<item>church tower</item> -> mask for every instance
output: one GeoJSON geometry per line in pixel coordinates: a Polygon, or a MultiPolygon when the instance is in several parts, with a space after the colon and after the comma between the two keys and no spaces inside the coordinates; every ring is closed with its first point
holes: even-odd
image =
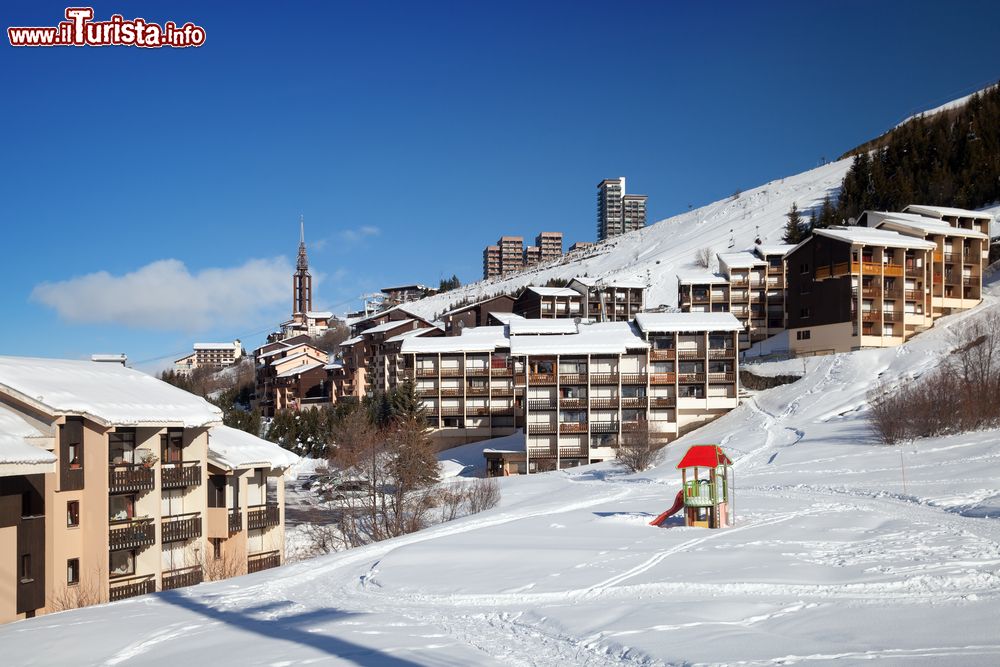
{"type": "Polygon", "coordinates": [[[306,313],[312,311],[312,293],[311,274],[309,273],[306,246],[304,240],[304,220],[300,215],[300,241],[298,252],[296,271],[293,276],[293,317],[298,315],[304,318],[306,313]]]}

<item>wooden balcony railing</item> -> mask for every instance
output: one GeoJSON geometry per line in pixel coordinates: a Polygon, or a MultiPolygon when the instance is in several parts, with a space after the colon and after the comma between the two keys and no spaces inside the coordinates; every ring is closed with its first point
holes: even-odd
{"type": "Polygon", "coordinates": [[[592,409],[617,409],[619,404],[618,398],[591,398],[590,405],[592,409]]]}
{"type": "Polygon", "coordinates": [[[678,359],[693,359],[704,358],[705,354],[704,350],[698,349],[679,349],[678,352],[678,359]]]}
{"type": "Polygon", "coordinates": [[[437,377],[437,368],[416,368],[416,377],[437,377]]]}
{"type": "Polygon", "coordinates": [[[869,310],[861,312],[861,317],[862,321],[871,322],[875,322],[881,320],[881,311],[877,310],[869,310]]]}
{"type": "Polygon", "coordinates": [[[588,450],[586,446],[560,446],[559,451],[560,457],[566,458],[569,457],[584,457],[588,456],[588,450]]]}
{"type": "Polygon", "coordinates": [[[109,465],[109,493],[133,493],[153,490],[155,485],[153,468],[140,464],[109,465]]]}
{"type": "Polygon", "coordinates": [[[647,398],[643,396],[644,397],[622,397],[621,402],[623,408],[645,408],[647,405],[647,398]]]}
{"type": "Polygon", "coordinates": [[[191,486],[200,486],[202,481],[202,475],[200,462],[196,461],[187,461],[180,463],[163,464],[161,467],[161,486],[166,489],[175,488],[181,488],[191,486]]]}
{"type": "Polygon", "coordinates": [[[463,388],[458,388],[450,387],[448,388],[442,388],[440,391],[440,395],[446,397],[458,397],[463,395],[463,388]]]}
{"type": "Polygon", "coordinates": [[[641,420],[625,421],[621,422],[621,429],[623,433],[633,433],[642,431],[648,429],[648,424],[646,420],[640,419],[641,420]]]}
{"type": "Polygon", "coordinates": [[[495,405],[490,405],[490,413],[493,415],[510,415],[514,413],[515,409],[513,406],[495,405]]]}
{"type": "Polygon", "coordinates": [[[621,380],[622,384],[633,385],[644,385],[647,381],[647,375],[644,373],[625,373],[621,375],[621,380]]]}
{"type": "Polygon", "coordinates": [[[650,384],[657,385],[674,384],[676,380],[675,373],[654,373],[650,374],[650,384]]]}
{"type": "Polygon", "coordinates": [[[705,382],[705,373],[679,373],[678,378],[681,383],[701,383],[705,382]]]}
{"type": "Polygon", "coordinates": [[[514,391],[512,387],[502,387],[492,386],[491,391],[492,395],[500,397],[505,396],[512,396],[514,391]]]}
{"type": "Polygon", "coordinates": [[[243,527],[242,511],[238,509],[228,509],[228,533],[233,534],[242,531],[243,527]]]}
{"type": "Polygon", "coordinates": [[[526,432],[529,434],[552,434],[556,433],[556,424],[552,423],[531,423],[526,426],[526,432]]]}
{"type": "Polygon", "coordinates": [[[595,434],[606,434],[617,433],[619,429],[619,425],[618,422],[591,422],[591,432],[595,434]]]}
{"type": "Polygon", "coordinates": [[[584,409],[587,407],[587,403],[586,399],[580,398],[562,398],[559,402],[560,408],[569,409],[584,409]]]}
{"type": "Polygon", "coordinates": [[[587,422],[563,422],[559,424],[559,431],[562,433],[583,433],[587,432],[587,422]]]}
{"type": "Polygon", "coordinates": [[[489,395],[489,388],[485,386],[470,386],[466,388],[466,396],[485,396],[489,395]]]}
{"type": "Polygon", "coordinates": [[[489,370],[485,367],[468,367],[466,370],[465,375],[469,377],[478,377],[485,376],[489,374],[489,370]]]}
{"type": "Polygon", "coordinates": [[[491,375],[495,377],[509,377],[512,373],[512,369],[506,366],[499,367],[495,366],[491,366],[491,375]]]}
{"type": "Polygon", "coordinates": [[[555,374],[551,373],[531,373],[529,377],[529,382],[533,385],[539,385],[556,384],[556,379],[555,374]]]}
{"type": "Polygon", "coordinates": [[[280,513],[278,505],[273,503],[269,503],[264,505],[249,506],[248,511],[248,517],[247,524],[248,530],[262,529],[268,527],[280,525],[280,513]]]}
{"type": "Polygon", "coordinates": [[[671,348],[669,349],[654,349],[650,351],[650,359],[656,361],[668,361],[676,359],[676,349],[671,348]]]}
{"type": "Polygon", "coordinates": [[[109,550],[132,549],[137,549],[151,546],[156,542],[154,521],[149,518],[121,521],[111,521],[109,531],[109,550]]]}
{"type": "Polygon", "coordinates": [[[539,458],[554,457],[555,453],[553,449],[549,447],[528,447],[528,455],[532,458],[539,458]]]}
{"type": "Polygon", "coordinates": [[[735,348],[731,346],[720,348],[710,348],[708,352],[708,359],[731,358],[735,357],[735,348]]]}
{"type": "Polygon", "coordinates": [[[465,414],[464,407],[448,406],[446,407],[441,407],[437,409],[429,409],[429,415],[439,414],[442,416],[462,416],[465,414]]]}
{"type": "Polygon", "coordinates": [[[465,374],[462,368],[449,367],[451,368],[442,368],[440,372],[440,377],[461,377],[465,374]]]}
{"type": "Polygon", "coordinates": [[[650,397],[649,402],[651,408],[671,408],[676,406],[676,397],[650,397]]]}
{"type": "Polygon", "coordinates": [[[155,592],[155,575],[145,575],[140,576],[117,579],[117,578],[110,579],[109,598],[112,602],[155,592]]]}
{"type": "Polygon", "coordinates": [[[270,551],[253,554],[249,554],[247,561],[247,569],[248,573],[253,573],[280,566],[280,553],[277,551],[270,551]]]}
{"type": "Polygon", "coordinates": [[[710,372],[708,375],[708,381],[712,383],[730,383],[735,382],[735,374],[730,372],[710,372]]]}
{"type": "Polygon", "coordinates": [[[200,513],[188,513],[180,515],[163,516],[161,530],[161,542],[169,542],[193,539],[201,536],[202,532],[202,522],[200,513]]]}
{"type": "Polygon", "coordinates": [[[618,380],[618,373],[593,373],[591,376],[591,384],[617,384],[618,380]]]}
{"type": "Polygon", "coordinates": [[[533,411],[538,410],[553,410],[557,408],[557,402],[553,399],[530,399],[527,401],[528,405],[528,409],[533,411]]]}
{"type": "Polygon", "coordinates": [[[161,590],[166,591],[202,583],[203,579],[203,571],[201,566],[190,567],[164,571],[162,574],[161,590]]]}
{"type": "Polygon", "coordinates": [[[430,396],[436,396],[438,392],[437,388],[430,388],[422,387],[416,389],[416,394],[423,397],[430,396]]]}
{"type": "Polygon", "coordinates": [[[587,373],[560,373],[559,378],[560,384],[575,385],[587,384],[587,373]]]}
{"type": "Polygon", "coordinates": [[[489,407],[483,406],[476,406],[472,407],[466,407],[466,414],[470,416],[487,416],[491,413],[489,407]]]}

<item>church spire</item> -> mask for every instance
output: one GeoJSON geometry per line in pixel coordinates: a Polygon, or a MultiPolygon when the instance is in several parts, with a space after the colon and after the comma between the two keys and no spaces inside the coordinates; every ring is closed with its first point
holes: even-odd
{"type": "Polygon", "coordinates": [[[304,236],[304,216],[300,216],[300,240],[296,270],[293,276],[293,315],[299,314],[303,315],[312,310],[312,300],[311,277],[308,268],[308,261],[304,236]]]}
{"type": "Polygon", "coordinates": [[[300,215],[300,242],[298,252],[297,269],[300,271],[308,271],[308,262],[304,237],[304,216],[300,215]]]}

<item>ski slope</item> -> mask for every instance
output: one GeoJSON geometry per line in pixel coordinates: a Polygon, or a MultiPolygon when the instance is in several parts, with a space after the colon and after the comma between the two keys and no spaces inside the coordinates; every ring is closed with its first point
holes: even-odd
{"type": "Polygon", "coordinates": [[[515,293],[528,284],[543,285],[551,278],[569,279],[584,275],[594,278],[641,280],[649,286],[646,297],[648,306],[666,305],[675,307],[677,303],[676,273],[693,269],[696,251],[709,246],[714,253],[727,251],[731,246],[736,250],[751,249],[758,235],[766,243],[781,243],[787,213],[794,202],[804,213],[819,205],[828,194],[834,200],[852,160],[845,159],[746,191],[737,195],[661,221],[636,231],[613,238],[586,251],[506,277],[480,281],[449,292],[406,304],[406,310],[425,318],[433,318],[466,300],[477,301],[502,293],[515,293]]]}
{"type": "Polygon", "coordinates": [[[628,477],[609,464],[504,480],[500,507],[405,537],[240,578],[20,622],[0,628],[5,664],[175,665],[196,662],[255,665],[484,665],[853,664],[878,658],[891,664],[994,665],[1000,663],[1000,431],[924,440],[902,448],[875,444],[865,418],[865,394],[876,381],[899,384],[935,368],[976,320],[1000,312],[1000,285],[993,283],[979,309],[940,320],[935,327],[902,347],[780,363],[782,373],[800,367],[802,380],[755,395],[736,410],[669,446],[658,468],[628,477]],[[674,465],[690,443],[720,443],[735,461],[736,526],[720,531],[682,527],[675,516],[661,529],[647,523],[671,503],[680,483],[674,465]]]}

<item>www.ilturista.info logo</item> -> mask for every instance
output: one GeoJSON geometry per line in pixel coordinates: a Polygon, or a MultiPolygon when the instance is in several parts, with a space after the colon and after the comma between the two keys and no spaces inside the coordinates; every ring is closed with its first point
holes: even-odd
{"type": "Polygon", "coordinates": [[[87,46],[133,46],[145,48],[171,47],[175,48],[198,47],[204,44],[206,37],[205,29],[190,22],[178,27],[175,22],[169,21],[162,25],[147,22],[143,17],[127,20],[118,14],[112,15],[108,21],[93,21],[94,12],[92,7],[70,7],[65,10],[66,21],[60,21],[56,27],[11,27],[7,29],[10,45],[17,47],[87,46]]]}

